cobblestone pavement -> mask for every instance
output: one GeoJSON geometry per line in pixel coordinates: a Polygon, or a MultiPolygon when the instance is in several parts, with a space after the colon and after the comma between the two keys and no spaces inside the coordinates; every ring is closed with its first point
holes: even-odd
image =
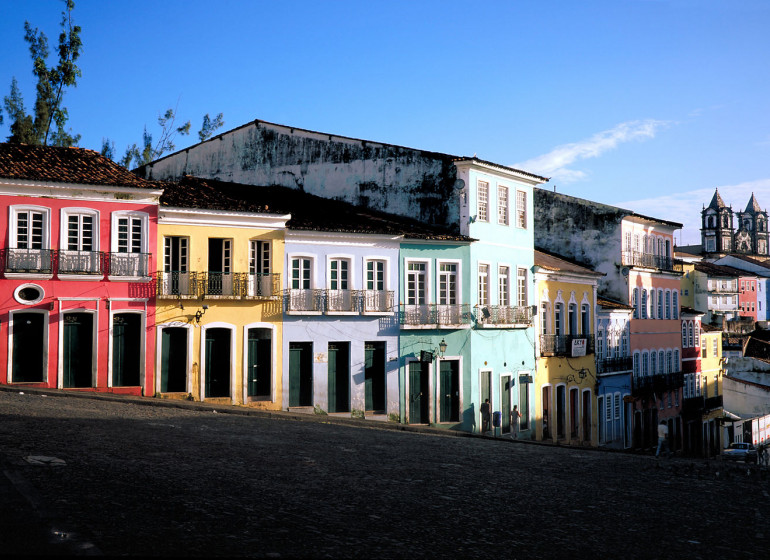
{"type": "Polygon", "coordinates": [[[60,396],[55,391],[0,391],[0,456],[4,478],[0,475],[0,554],[31,553],[179,556],[329,557],[400,558],[428,557],[543,558],[768,558],[770,472],[746,465],[678,459],[657,461],[654,457],[574,449],[480,437],[451,437],[429,430],[373,429],[318,416],[300,421],[290,414],[246,415],[195,403],[173,406],[153,400],[149,406],[130,399],[60,396]],[[24,458],[34,456],[61,458],[67,465],[34,465],[24,458]]]}

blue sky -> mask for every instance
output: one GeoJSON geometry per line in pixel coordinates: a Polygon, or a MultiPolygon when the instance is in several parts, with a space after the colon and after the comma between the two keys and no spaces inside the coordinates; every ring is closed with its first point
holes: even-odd
{"type": "MultiPolygon", "coordinates": [[[[547,188],[685,224],[680,243],[699,243],[699,213],[718,187],[726,203],[743,210],[753,190],[763,208],[770,207],[770,72],[770,3],[765,0],[510,0],[497,2],[423,1],[154,1],[77,0],[73,18],[82,28],[81,79],[65,96],[72,131],[82,135],[81,146],[100,150],[103,137],[114,141],[119,156],[130,143],[140,143],[143,127],[156,134],[157,115],[173,106],[182,120],[192,120],[193,135],[176,139],[178,149],[193,143],[203,115],[223,112],[227,130],[257,119],[308,129],[458,155],[471,155],[552,177],[547,188]]],[[[0,95],[7,95],[13,75],[18,79],[29,111],[34,102],[34,82],[23,29],[25,19],[45,32],[55,48],[63,3],[53,0],[0,1],[0,95]]],[[[0,128],[0,139],[9,135],[7,120],[0,128]]]]}

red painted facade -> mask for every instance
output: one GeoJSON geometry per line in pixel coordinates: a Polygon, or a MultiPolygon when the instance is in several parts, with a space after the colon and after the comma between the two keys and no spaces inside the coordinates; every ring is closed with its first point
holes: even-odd
{"type": "Polygon", "coordinates": [[[750,318],[756,322],[758,319],[758,278],[755,276],[740,276],[738,280],[739,282],[739,316],[750,318]]]}

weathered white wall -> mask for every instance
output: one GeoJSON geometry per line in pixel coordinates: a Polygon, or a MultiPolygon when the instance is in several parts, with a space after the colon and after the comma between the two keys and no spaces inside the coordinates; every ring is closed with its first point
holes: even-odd
{"type": "MultiPolygon", "coordinates": [[[[725,410],[746,418],[770,413],[770,385],[760,386],[740,382],[727,376],[723,377],[723,401],[725,410]]],[[[765,383],[767,383],[767,374],[765,374],[765,383]]]]}
{"type": "Polygon", "coordinates": [[[259,186],[278,185],[295,188],[326,198],[335,198],[396,214],[416,218],[428,223],[459,228],[459,197],[455,195],[458,188],[453,156],[309,131],[257,121],[248,124],[144,166],[145,177],[156,179],[175,179],[185,174],[259,186]]]}

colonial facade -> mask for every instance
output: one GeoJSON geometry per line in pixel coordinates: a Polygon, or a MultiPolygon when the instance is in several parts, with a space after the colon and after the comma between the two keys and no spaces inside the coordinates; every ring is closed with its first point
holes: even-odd
{"type": "Polygon", "coordinates": [[[0,202],[4,206],[0,223],[6,243],[2,252],[3,292],[0,321],[7,326],[6,336],[0,338],[0,383],[27,384],[40,387],[146,395],[153,395],[155,299],[152,287],[153,251],[156,244],[158,200],[162,190],[155,184],[139,178],[92,150],[0,144],[0,202]]]}
{"type": "Polygon", "coordinates": [[[705,253],[738,253],[764,257],[768,257],[768,213],[760,207],[753,192],[744,211],[733,212],[732,207],[725,204],[717,189],[709,205],[702,210],[702,219],[701,234],[702,248],[705,253]]]}

